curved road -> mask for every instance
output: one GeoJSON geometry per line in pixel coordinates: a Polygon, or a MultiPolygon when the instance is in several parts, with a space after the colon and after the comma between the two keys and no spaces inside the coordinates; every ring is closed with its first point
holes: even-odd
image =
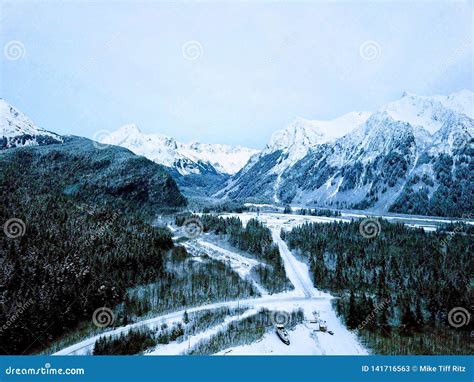
{"type": "MultiPolygon", "coordinates": [[[[309,273],[307,265],[300,262],[296,259],[280,236],[280,228],[278,224],[267,224],[271,230],[274,242],[278,245],[284,264],[287,276],[295,289],[292,291],[259,298],[219,302],[186,309],[188,313],[223,307],[228,307],[233,308],[241,305],[256,308],[261,307],[274,308],[278,309],[278,305],[295,302],[328,301],[333,297],[329,294],[320,292],[313,285],[309,273]]],[[[99,338],[105,335],[119,335],[127,332],[131,329],[146,327],[152,327],[160,325],[164,321],[168,321],[182,318],[185,310],[178,311],[166,314],[132,324],[107,331],[86,339],[75,344],[67,347],[53,354],[64,355],[85,354],[92,351],[95,343],[99,338]]]]}
{"type": "MultiPolygon", "coordinates": [[[[93,350],[94,345],[97,340],[105,335],[119,335],[127,332],[131,329],[146,327],[152,327],[160,324],[165,321],[183,318],[184,310],[174,312],[159,316],[132,324],[104,332],[63,349],[53,354],[56,355],[68,355],[83,354],[93,350]]],[[[262,298],[238,300],[221,302],[204,305],[198,307],[185,309],[189,313],[209,309],[213,309],[223,307],[229,307],[234,308],[239,306],[260,307],[265,307],[281,303],[316,300],[326,300],[326,297],[314,297],[310,298],[297,296],[288,296],[292,293],[283,293],[285,294],[271,296],[262,298]]]]}

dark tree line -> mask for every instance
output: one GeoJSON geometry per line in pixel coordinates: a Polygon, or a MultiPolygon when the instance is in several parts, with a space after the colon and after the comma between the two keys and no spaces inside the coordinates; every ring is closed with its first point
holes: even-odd
{"type": "Polygon", "coordinates": [[[464,332],[463,336],[472,329],[472,323],[455,331],[448,324],[447,317],[451,309],[458,307],[469,309],[471,300],[469,283],[473,260],[471,255],[473,250],[472,239],[469,234],[456,234],[446,239],[447,235],[443,233],[426,233],[421,229],[409,228],[401,224],[392,224],[380,219],[380,233],[375,237],[370,239],[363,237],[359,231],[360,222],[321,224],[305,224],[288,232],[282,232],[282,237],[287,241],[290,248],[301,252],[309,263],[315,286],[339,296],[336,306],[349,328],[372,331],[377,330],[387,334],[392,328],[405,335],[416,331],[428,331],[435,327],[440,327],[457,333],[464,332]]]}
{"type": "Polygon", "coordinates": [[[324,209],[315,209],[313,210],[310,208],[307,209],[303,208],[299,210],[299,214],[302,215],[320,216],[331,217],[336,216],[334,217],[341,216],[341,212],[336,210],[324,209]]]}
{"type": "Polygon", "coordinates": [[[127,333],[114,338],[110,337],[100,337],[95,343],[93,355],[132,355],[140,353],[152,347],[156,346],[157,342],[152,331],[149,329],[139,329],[141,330],[132,329],[127,333]]]}

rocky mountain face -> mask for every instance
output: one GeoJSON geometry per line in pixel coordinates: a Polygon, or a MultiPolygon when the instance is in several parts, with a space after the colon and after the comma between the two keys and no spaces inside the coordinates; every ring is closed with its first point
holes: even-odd
{"type": "Polygon", "coordinates": [[[467,211],[474,211],[473,153],[472,140],[474,125],[474,97],[471,91],[462,91],[448,96],[424,97],[405,93],[400,100],[386,104],[373,113],[352,113],[353,118],[342,118],[344,122],[338,131],[350,131],[339,137],[330,136],[324,127],[334,125],[334,121],[330,121],[318,131],[318,123],[303,123],[299,120],[274,136],[268,146],[259,156],[255,157],[215,195],[223,198],[244,199],[371,210],[449,216],[460,216],[467,211]]]}
{"type": "Polygon", "coordinates": [[[356,112],[347,114],[331,121],[315,121],[298,118],[285,129],[275,132],[266,147],[258,156],[254,156],[240,172],[230,179],[225,188],[219,191],[215,196],[224,197],[263,200],[275,202],[281,202],[278,190],[281,185],[285,172],[294,166],[316,148],[337,138],[350,131],[363,122],[369,117],[370,113],[364,112],[356,112]]]}

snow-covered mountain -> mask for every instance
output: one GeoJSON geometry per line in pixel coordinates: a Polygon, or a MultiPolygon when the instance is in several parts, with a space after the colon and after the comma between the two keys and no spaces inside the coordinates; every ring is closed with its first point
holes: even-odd
{"type": "MultiPolygon", "coordinates": [[[[220,191],[216,196],[233,195],[235,191],[240,188],[244,189],[244,194],[237,197],[253,197],[251,190],[245,186],[250,182],[257,182],[256,187],[263,186],[270,180],[275,190],[279,187],[282,175],[285,171],[307,155],[310,150],[322,144],[332,141],[348,132],[365,121],[371,114],[367,112],[353,112],[332,120],[310,120],[298,118],[284,129],[278,131],[273,134],[268,145],[258,156],[254,156],[250,162],[230,181],[225,189],[220,191]]],[[[265,193],[257,196],[267,198],[271,192],[265,187],[261,190],[265,193]]],[[[277,193],[273,191],[273,198],[276,203],[280,201],[277,193]]]]}
{"type": "Polygon", "coordinates": [[[258,152],[257,150],[239,146],[231,146],[219,144],[208,144],[196,142],[186,143],[177,142],[174,138],[157,134],[145,134],[135,125],[131,124],[122,127],[115,131],[103,136],[100,141],[103,143],[121,146],[127,148],[136,154],[144,156],[167,167],[174,169],[181,175],[199,174],[207,172],[216,172],[222,174],[235,174],[246,164],[250,157],[258,152]]]}
{"type": "Polygon", "coordinates": [[[329,123],[297,121],[282,132],[276,133],[265,150],[258,156],[253,158],[242,170],[228,181],[225,188],[216,194],[221,197],[268,200],[327,206],[344,207],[442,215],[458,214],[462,211],[473,211],[473,155],[472,140],[474,125],[474,97],[471,91],[466,90],[447,96],[428,97],[405,93],[399,100],[384,105],[372,113],[352,113],[329,123]],[[347,121],[337,131],[351,131],[339,137],[328,137],[328,126],[334,126],[335,121],[347,121]]]}
{"type": "Polygon", "coordinates": [[[4,100],[4,99],[0,99],[0,149],[4,149],[22,146],[40,145],[63,142],[63,138],[56,134],[37,127],[32,121],[19,111],[4,100]]]}

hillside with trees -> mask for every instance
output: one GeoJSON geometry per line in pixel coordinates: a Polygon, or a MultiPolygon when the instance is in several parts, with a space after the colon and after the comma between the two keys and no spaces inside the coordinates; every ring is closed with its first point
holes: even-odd
{"type": "Polygon", "coordinates": [[[169,230],[150,226],[147,222],[157,207],[174,208],[184,205],[185,201],[174,182],[158,165],[117,146],[98,150],[89,140],[74,138],[63,144],[7,150],[0,152],[0,168],[1,200],[0,217],[6,233],[8,220],[15,218],[21,221],[11,236],[0,234],[0,321],[5,323],[0,332],[0,353],[5,354],[27,354],[43,349],[59,336],[74,329],[80,321],[92,321],[92,314],[99,307],[113,307],[124,300],[127,288],[165,278],[164,257],[174,248],[169,230]]]}
{"type": "Polygon", "coordinates": [[[469,228],[461,226],[455,235],[433,232],[428,234],[421,229],[413,229],[400,224],[392,224],[380,219],[380,233],[372,238],[366,238],[359,232],[360,222],[321,224],[305,224],[281,235],[292,249],[308,262],[315,286],[339,297],[336,301],[336,307],[349,329],[357,329],[360,335],[367,340],[376,353],[393,354],[419,353],[424,354],[460,353],[464,354],[473,352],[468,346],[472,324],[456,329],[450,326],[447,319],[449,312],[455,307],[471,307],[470,272],[474,264],[472,258],[473,246],[469,228]]]}

